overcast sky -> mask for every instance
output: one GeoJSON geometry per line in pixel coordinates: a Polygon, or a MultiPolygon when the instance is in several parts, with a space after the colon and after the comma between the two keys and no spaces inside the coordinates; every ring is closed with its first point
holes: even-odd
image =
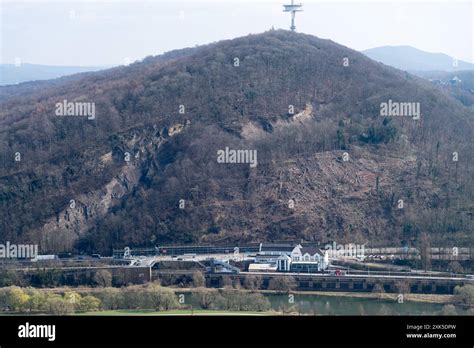
{"type": "MultiPolygon", "coordinates": [[[[20,58],[22,63],[57,65],[105,66],[124,64],[125,59],[132,61],[178,48],[188,47],[265,31],[272,27],[288,29],[291,15],[282,12],[282,4],[292,0],[268,0],[252,1],[248,0],[182,1],[82,1],[73,2],[45,1],[10,1],[0,0],[0,59],[1,63],[14,63],[16,57],[20,58]]],[[[461,60],[474,62],[473,41],[473,6],[471,1],[427,1],[412,3],[405,1],[395,3],[381,0],[375,1],[331,1],[302,0],[305,11],[297,14],[296,23],[297,31],[332,40],[357,50],[388,45],[408,45],[430,52],[442,52],[461,60]]]]}

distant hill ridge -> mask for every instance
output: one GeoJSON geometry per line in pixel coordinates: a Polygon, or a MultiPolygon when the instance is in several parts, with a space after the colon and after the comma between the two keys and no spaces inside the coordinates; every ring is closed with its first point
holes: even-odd
{"type": "Polygon", "coordinates": [[[432,53],[420,50],[410,46],[384,46],[366,50],[362,52],[372,59],[405,71],[446,71],[446,72],[462,70],[469,70],[474,69],[474,64],[460,60],[456,60],[454,57],[441,53],[432,53]]]}
{"type": "Polygon", "coordinates": [[[0,86],[18,84],[23,82],[43,80],[53,79],[64,76],[79,73],[102,70],[105,67],[96,67],[66,66],[57,66],[23,63],[18,65],[10,64],[0,64],[0,86]]]}

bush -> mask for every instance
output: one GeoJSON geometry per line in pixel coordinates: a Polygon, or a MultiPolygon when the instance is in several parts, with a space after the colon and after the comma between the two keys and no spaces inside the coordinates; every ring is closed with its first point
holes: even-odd
{"type": "Polygon", "coordinates": [[[411,291],[409,282],[406,280],[402,280],[395,283],[395,287],[398,293],[401,294],[406,294],[411,292],[409,291],[411,291]]]}
{"type": "Polygon", "coordinates": [[[115,288],[107,287],[97,293],[96,295],[101,301],[101,303],[102,309],[107,310],[114,310],[120,308],[124,301],[123,299],[123,295],[121,290],[115,288]]]}
{"type": "Polygon", "coordinates": [[[63,295],[63,299],[70,303],[74,306],[75,309],[79,308],[80,300],[81,300],[81,296],[79,293],[72,291],[66,291],[63,295]]]}
{"type": "Polygon", "coordinates": [[[261,276],[255,275],[249,275],[251,276],[247,276],[244,281],[244,286],[246,289],[253,290],[259,289],[261,288],[263,283],[262,278],[261,276]]]}
{"type": "Polygon", "coordinates": [[[29,296],[25,293],[23,289],[19,288],[20,287],[13,286],[8,289],[6,295],[6,304],[9,309],[15,311],[23,312],[24,311],[29,300],[29,296]]]}
{"type": "Polygon", "coordinates": [[[271,306],[270,301],[263,295],[258,293],[254,293],[252,294],[247,294],[245,303],[244,310],[255,311],[266,311],[270,310],[271,306]]]}
{"type": "Polygon", "coordinates": [[[131,288],[126,288],[122,290],[123,294],[123,299],[122,308],[129,309],[137,309],[142,307],[144,303],[144,293],[143,289],[131,288]]]}
{"type": "Polygon", "coordinates": [[[219,296],[217,290],[211,289],[202,288],[198,288],[192,291],[192,297],[198,302],[200,307],[203,309],[209,309],[216,303],[219,296]]]}
{"type": "Polygon", "coordinates": [[[449,263],[448,267],[449,271],[453,272],[454,273],[462,273],[464,270],[461,264],[457,261],[453,261],[449,263]]]}
{"type": "Polygon", "coordinates": [[[212,307],[216,309],[224,310],[239,311],[266,311],[270,309],[271,305],[268,299],[264,295],[256,293],[249,293],[244,291],[228,290],[224,290],[217,296],[214,303],[212,307]]]}
{"type": "Polygon", "coordinates": [[[233,287],[233,283],[231,277],[227,276],[223,276],[222,278],[223,288],[228,289],[234,288],[233,287]]]}
{"type": "Polygon", "coordinates": [[[44,311],[48,297],[47,293],[43,291],[39,291],[34,289],[29,289],[28,292],[29,298],[27,303],[26,306],[28,308],[29,312],[36,311],[44,311]]]}
{"type": "Polygon", "coordinates": [[[235,277],[232,283],[232,287],[235,289],[241,289],[241,283],[240,278],[236,277],[236,279],[235,277]]]}
{"type": "Polygon", "coordinates": [[[49,297],[46,302],[46,309],[47,313],[54,315],[66,315],[74,313],[74,304],[63,298],[58,295],[54,295],[50,297],[49,297]]]}
{"type": "Polygon", "coordinates": [[[192,280],[194,288],[195,287],[204,287],[206,284],[205,278],[201,271],[195,271],[193,274],[192,280]]]}
{"type": "Polygon", "coordinates": [[[173,290],[166,288],[164,288],[158,285],[153,284],[146,288],[146,294],[148,298],[149,304],[153,309],[158,310],[168,310],[172,308],[176,308],[180,306],[179,305],[177,298],[173,290]]]}
{"type": "Polygon", "coordinates": [[[456,302],[463,306],[470,307],[474,305],[474,285],[466,285],[462,286],[458,286],[454,289],[454,293],[456,297],[456,302]]]}
{"type": "Polygon", "coordinates": [[[82,297],[79,302],[78,310],[82,312],[88,312],[100,310],[101,302],[98,298],[89,295],[89,296],[82,297]]]}
{"type": "Polygon", "coordinates": [[[94,280],[97,285],[103,287],[110,287],[112,284],[112,275],[109,271],[105,270],[100,270],[96,272],[94,276],[94,280]]]}
{"type": "Polygon", "coordinates": [[[182,276],[178,275],[170,274],[163,274],[161,275],[160,276],[160,283],[164,286],[173,286],[178,284],[182,276]]]}
{"type": "Polygon", "coordinates": [[[384,143],[386,144],[396,139],[398,131],[396,127],[391,124],[392,120],[388,118],[384,118],[381,126],[371,125],[364,133],[360,135],[359,139],[365,143],[375,144],[384,143]]]}
{"type": "Polygon", "coordinates": [[[442,311],[441,309],[440,315],[457,315],[457,312],[455,306],[451,304],[449,304],[444,306],[443,305],[442,311]]]}
{"type": "Polygon", "coordinates": [[[273,290],[275,290],[283,292],[288,292],[295,289],[296,287],[296,281],[294,277],[292,276],[278,276],[273,278],[272,278],[269,283],[268,289],[273,290]]]}
{"type": "Polygon", "coordinates": [[[0,270],[0,287],[5,287],[15,285],[22,285],[23,282],[24,284],[24,280],[20,273],[12,270],[0,270]]]}

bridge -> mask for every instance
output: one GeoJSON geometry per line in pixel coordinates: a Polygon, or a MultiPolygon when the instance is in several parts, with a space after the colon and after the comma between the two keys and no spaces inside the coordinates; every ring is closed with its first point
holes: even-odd
{"type": "Polygon", "coordinates": [[[267,289],[271,279],[275,277],[294,277],[297,286],[295,290],[306,291],[325,291],[372,292],[376,284],[382,286],[385,292],[397,292],[397,288],[401,282],[407,285],[411,293],[444,294],[453,294],[455,287],[474,283],[474,279],[459,275],[452,276],[446,273],[392,272],[372,272],[366,273],[359,271],[352,271],[338,276],[328,273],[294,273],[272,272],[243,272],[237,273],[237,268],[221,260],[216,261],[218,266],[226,267],[228,273],[215,273],[201,261],[195,259],[194,264],[198,267],[177,270],[169,269],[161,269],[156,267],[157,259],[147,259],[130,266],[124,265],[90,266],[63,267],[58,269],[57,267],[44,267],[40,269],[33,267],[11,269],[24,274],[34,274],[40,271],[52,270],[56,271],[60,270],[63,279],[74,283],[74,279],[91,279],[98,270],[108,270],[114,278],[123,279],[123,284],[141,284],[171,275],[184,280],[192,279],[193,274],[197,269],[205,273],[207,287],[223,287],[225,283],[225,277],[230,277],[233,282],[238,279],[243,286],[247,276],[260,276],[263,282],[262,289],[267,289]]]}
{"type": "MultiPolygon", "coordinates": [[[[455,277],[448,277],[417,275],[411,275],[365,274],[353,274],[338,276],[327,274],[312,274],[268,272],[242,272],[235,275],[228,275],[233,279],[238,278],[243,283],[246,277],[258,275],[262,278],[263,288],[267,288],[270,281],[273,277],[292,276],[295,280],[298,287],[294,290],[307,291],[330,291],[363,292],[372,292],[376,284],[382,285],[384,292],[396,293],[401,282],[407,284],[410,293],[445,294],[453,294],[455,286],[461,286],[467,284],[474,284],[474,279],[455,277]]],[[[223,274],[209,274],[205,276],[208,280],[208,286],[213,287],[222,287],[224,284],[223,274]]]]}

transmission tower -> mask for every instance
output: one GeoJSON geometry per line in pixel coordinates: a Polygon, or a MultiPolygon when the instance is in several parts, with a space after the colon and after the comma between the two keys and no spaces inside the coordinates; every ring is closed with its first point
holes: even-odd
{"type": "Polygon", "coordinates": [[[290,29],[294,32],[296,28],[295,23],[295,13],[297,12],[301,12],[303,11],[302,6],[302,4],[294,4],[294,0],[291,0],[291,4],[287,5],[283,5],[284,7],[284,12],[290,12],[291,14],[291,24],[290,29]]]}

